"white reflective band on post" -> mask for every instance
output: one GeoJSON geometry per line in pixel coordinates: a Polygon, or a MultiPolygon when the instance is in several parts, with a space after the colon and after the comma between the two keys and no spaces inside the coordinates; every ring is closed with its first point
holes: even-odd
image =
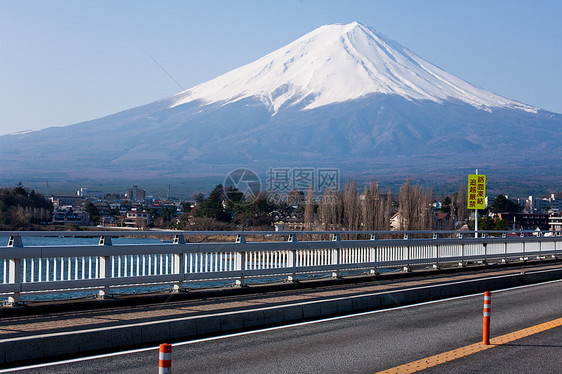
{"type": "Polygon", "coordinates": [[[484,314],[484,317],[489,317],[490,315],[490,313],[488,312],[484,312],[483,316],[484,314]]]}
{"type": "Polygon", "coordinates": [[[485,296],[484,299],[486,301],[490,301],[491,300],[491,296],[485,296]]]}
{"type": "Polygon", "coordinates": [[[159,360],[163,360],[170,361],[171,359],[171,353],[167,353],[161,352],[159,354],[159,360]]]}

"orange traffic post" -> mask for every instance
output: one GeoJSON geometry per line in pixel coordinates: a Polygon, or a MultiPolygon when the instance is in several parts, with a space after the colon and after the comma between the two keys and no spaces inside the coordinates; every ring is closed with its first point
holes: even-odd
{"type": "Polygon", "coordinates": [[[483,338],[482,345],[490,345],[490,325],[491,303],[491,292],[487,290],[484,294],[484,298],[483,321],[483,338]]]}
{"type": "Polygon", "coordinates": [[[171,357],[172,347],[170,344],[164,343],[165,344],[160,344],[159,353],[159,374],[171,374],[171,357]]]}

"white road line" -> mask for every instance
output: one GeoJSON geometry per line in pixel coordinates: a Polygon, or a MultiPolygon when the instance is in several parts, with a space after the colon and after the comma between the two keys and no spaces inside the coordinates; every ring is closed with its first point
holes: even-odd
{"type": "MultiPolygon", "coordinates": [[[[321,323],[368,315],[405,309],[465,298],[476,297],[481,297],[483,293],[479,293],[454,297],[450,298],[431,301],[385,309],[327,318],[323,319],[267,328],[218,336],[175,343],[171,346],[180,346],[230,338],[284,329],[321,323]]],[[[0,370],[0,373],[5,373],[17,371],[34,369],[72,363],[137,353],[158,350],[160,346],[151,347],[98,355],[47,363],[0,370]]],[[[554,283],[562,282],[562,280],[557,280],[534,284],[513,287],[494,291],[494,293],[504,292],[519,289],[539,286],[554,283]]]]}

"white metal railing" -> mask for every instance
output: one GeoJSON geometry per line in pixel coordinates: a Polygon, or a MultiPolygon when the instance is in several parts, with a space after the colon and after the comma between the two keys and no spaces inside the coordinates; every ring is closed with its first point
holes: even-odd
{"type": "Polygon", "coordinates": [[[38,294],[93,290],[102,296],[107,295],[111,288],[140,287],[171,284],[177,291],[194,282],[229,281],[244,284],[248,278],[269,277],[288,277],[293,280],[297,277],[323,273],[338,276],[342,272],[354,270],[369,270],[373,273],[376,268],[395,267],[448,263],[462,263],[470,261],[505,260],[535,257],[558,256],[562,247],[562,236],[546,236],[542,233],[518,233],[512,237],[506,232],[481,232],[480,237],[474,239],[474,232],[437,231],[409,232],[204,232],[174,231],[118,231],[62,232],[42,231],[38,232],[0,232],[0,237],[8,237],[7,247],[0,247],[0,295],[7,297],[9,303],[18,302],[21,294],[38,294]],[[26,246],[24,242],[29,237],[98,237],[98,245],[54,245],[26,246]],[[113,244],[112,239],[125,237],[174,237],[170,243],[124,244],[113,244]],[[190,242],[190,238],[202,235],[227,238],[232,240],[200,243],[190,242]],[[314,236],[331,240],[297,240],[314,236]],[[341,240],[342,236],[362,238],[341,240]]]}

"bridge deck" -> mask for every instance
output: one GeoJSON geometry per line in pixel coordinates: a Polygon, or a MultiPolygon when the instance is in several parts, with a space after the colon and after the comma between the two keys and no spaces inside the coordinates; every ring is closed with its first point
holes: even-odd
{"type": "Polygon", "coordinates": [[[560,269],[560,262],[526,264],[519,266],[492,266],[484,268],[466,268],[454,273],[449,272],[429,271],[410,274],[406,277],[397,276],[391,274],[381,275],[368,281],[357,279],[355,283],[336,281],[330,286],[327,282],[309,281],[298,287],[289,285],[269,286],[254,286],[250,288],[234,290],[194,291],[186,295],[162,295],[150,297],[125,298],[117,300],[87,301],[72,304],[56,302],[29,305],[25,307],[7,308],[0,310],[0,340],[5,341],[11,339],[44,334],[104,327],[193,316],[199,316],[239,310],[290,304],[306,301],[319,300],[420,286],[441,283],[520,273],[526,271],[560,269]]]}

